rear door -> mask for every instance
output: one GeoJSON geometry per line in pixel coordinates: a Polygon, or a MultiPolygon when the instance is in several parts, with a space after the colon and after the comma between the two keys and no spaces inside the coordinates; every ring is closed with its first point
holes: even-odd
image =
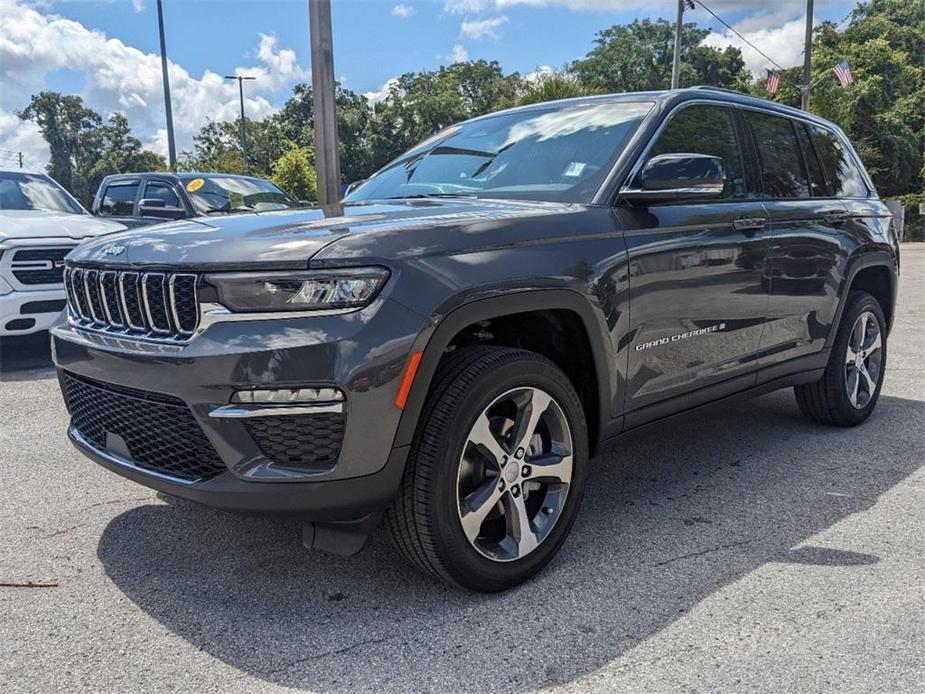
{"type": "MultiPolygon", "coordinates": [[[[706,154],[722,158],[726,182],[722,199],[651,204],[645,207],[619,206],[616,211],[624,228],[629,257],[630,323],[626,411],[634,410],[665,401],[665,406],[649,410],[659,416],[688,405],[690,401],[666,400],[724,381],[732,391],[750,386],[755,380],[756,358],[767,309],[766,259],[769,246],[764,234],[765,211],[751,184],[733,111],[723,105],[696,103],[676,110],[638,166],[653,156],[673,152],[706,154]]],[[[640,423],[628,416],[627,425],[640,423]]]]}
{"type": "Polygon", "coordinates": [[[753,137],[761,173],[763,195],[770,220],[769,237],[772,243],[768,258],[770,279],[767,328],[761,343],[761,367],[777,367],[762,373],[762,380],[769,380],[802,367],[792,360],[821,354],[835,318],[841,274],[850,250],[843,242],[848,213],[844,204],[835,196],[823,173],[808,123],[774,114],[756,111],[744,111],[744,118],[753,137]]]}

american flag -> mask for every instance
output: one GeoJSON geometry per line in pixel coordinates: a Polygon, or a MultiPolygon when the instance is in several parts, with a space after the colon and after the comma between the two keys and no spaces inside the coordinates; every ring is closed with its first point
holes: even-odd
{"type": "Polygon", "coordinates": [[[853,82],[853,77],[847,60],[843,60],[832,69],[833,72],[839,81],[842,87],[846,87],[853,82]]]}
{"type": "Polygon", "coordinates": [[[778,92],[780,85],[780,75],[777,73],[770,70],[766,70],[767,75],[766,82],[766,88],[769,94],[773,95],[778,92]]]}

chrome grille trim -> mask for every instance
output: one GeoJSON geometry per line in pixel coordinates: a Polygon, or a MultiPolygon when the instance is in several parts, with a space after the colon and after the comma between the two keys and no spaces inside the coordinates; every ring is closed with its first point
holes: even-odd
{"type": "Polygon", "coordinates": [[[81,329],[117,335],[127,338],[177,344],[187,342],[199,331],[202,311],[199,304],[198,289],[199,275],[190,273],[142,272],[131,270],[85,268],[68,265],[64,273],[65,290],[71,324],[81,329]]]}
{"type": "Polygon", "coordinates": [[[165,283],[166,277],[163,273],[144,273],[141,280],[141,287],[146,321],[150,327],[150,332],[161,335],[173,333],[170,316],[171,310],[168,310],[166,299],[165,283]],[[162,301],[160,307],[153,303],[153,310],[149,286],[159,282],[162,301]],[[166,321],[166,327],[158,326],[161,310],[166,321]]]}
{"type": "Polygon", "coordinates": [[[104,311],[108,324],[118,329],[124,328],[125,326],[121,305],[119,300],[118,283],[118,274],[114,271],[103,271],[99,273],[100,293],[104,311]],[[116,299],[115,305],[111,306],[109,300],[109,294],[110,288],[116,299]],[[118,314],[118,318],[113,316],[118,314]]]}
{"type": "Polygon", "coordinates": [[[176,281],[179,279],[193,280],[193,301],[194,305],[198,306],[198,279],[196,275],[178,273],[170,276],[168,284],[168,299],[171,310],[171,314],[175,328],[180,335],[192,335],[198,325],[198,312],[195,324],[190,329],[185,328],[178,311],[178,304],[176,293],[176,281]]]}

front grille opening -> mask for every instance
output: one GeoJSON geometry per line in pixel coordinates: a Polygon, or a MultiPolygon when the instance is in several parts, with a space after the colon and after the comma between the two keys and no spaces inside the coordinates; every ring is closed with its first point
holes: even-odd
{"type": "Polygon", "coordinates": [[[80,327],[124,335],[164,341],[182,342],[190,339],[198,329],[200,320],[198,290],[199,276],[194,274],[105,270],[68,265],[63,276],[70,316],[80,327]]]}
{"type": "Polygon", "coordinates": [[[174,397],[107,384],[64,371],[62,375],[63,390],[73,426],[95,447],[130,459],[137,467],[189,482],[209,480],[227,469],[184,402],[174,397]]]}
{"type": "Polygon", "coordinates": [[[11,261],[11,272],[15,279],[23,285],[36,285],[59,284],[63,281],[64,257],[73,249],[70,247],[42,248],[21,249],[14,252],[11,261]]]}
{"type": "Polygon", "coordinates": [[[326,470],[335,467],[339,456],[345,431],[345,416],[340,413],[321,413],[315,414],[257,417],[243,420],[246,429],[265,456],[274,463],[282,466],[316,470],[326,470]]]}

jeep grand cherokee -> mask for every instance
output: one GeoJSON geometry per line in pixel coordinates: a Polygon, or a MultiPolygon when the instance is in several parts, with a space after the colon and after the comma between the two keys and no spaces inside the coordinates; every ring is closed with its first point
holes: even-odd
{"type": "Polygon", "coordinates": [[[851,427],[869,418],[883,383],[899,260],[892,219],[840,129],[809,114],[744,95],[699,89],[595,97],[522,107],[451,126],[390,163],[336,205],[317,210],[284,211],[182,221],[85,243],[67,258],[69,309],[52,330],[55,358],[71,420],[69,436],[80,450],[109,470],[169,494],[239,511],[293,514],[306,522],[305,544],[346,554],[356,551],[383,515],[399,549],[415,566],[441,579],[478,591],[496,591],[524,581],[548,563],[561,545],[578,511],[592,454],[631,429],[715,402],[794,386],[800,410],[819,423],[851,427]]]}

